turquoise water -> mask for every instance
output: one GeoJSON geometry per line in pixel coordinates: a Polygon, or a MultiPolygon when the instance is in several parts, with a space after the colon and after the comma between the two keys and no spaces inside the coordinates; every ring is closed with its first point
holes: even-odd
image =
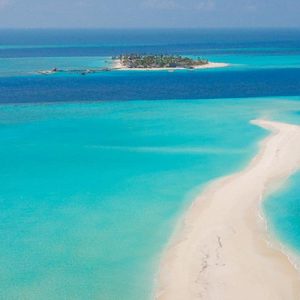
{"type": "MultiPolygon", "coordinates": [[[[95,56],[86,57],[86,56],[68,56],[64,57],[22,57],[14,58],[0,57],[0,76],[25,76],[37,74],[37,71],[45,70],[49,70],[55,67],[62,70],[83,69],[93,68],[110,67],[112,63],[111,57],[95,56]]],[[[241,53],[242,54],[207,55],[204,57],[210,60],[208,61],[227,63],[230,65],[225,69],[229,71],[244,70],[249,70],[283,68],[300,68],[300,55],[291,55],[287,56],[277,55],[249,55],[241,53]]],[[[224,69],[222,68],[206,70],[205,72],[209,72],[224,71],[224,69]]],[[[192,72],[202,72],[205,70],[195,70],[192,72]]],[[[185,71],[176,71],[179,72],[187,72],[185,71]]]]}
{"type": "Polygon", "coordinates": [[[299,172],[291,177],[286,185],[283,186],[280,191],[273,195],[263,202],[263,209],[266,216],[267,216],[268,224],[271,230],[276,233],[276,235],[281,243],[286,246],[293,250],[293,252],[297,254],[298,258],[300,254],[300,237],[299,233],[300,227],[300,174],[299,172]]]}
{"type": "MultiPolygon", "coordinates": [[[[217,55],[215,54],[210,54],[205,56],[209,61],[214,62],[220,62],[229,64],[230,65],[225,69],[229,71],[244,70],[254,70],[265,69],[296,68],[300,68],[300,55],[275,55],[256,53],[251,52],[249,55],[249,48],[245,53],[241,52],[237,54],[237,53],[217,55]]],[[[224,71],[223,67],[218,69],[212,69],[208,71],[224,71]]],[[[190,56],[195,58],[198,56],[190,56]]],[[[198,70],[199,72],[204,70],[198,70]]]]}
{"type": "Polygon", "coordinates": [[[1,226],[0,230],[1,238],[0,254],[1,260],[0,278],[2,299],[126,299],[137,300],[150,298],[161,252],[169,238],[178,217],[205,183],[215,178],[243,168],[257,150],[257,142],[268,134],[263,130],[249,124],[249,120],[259,117],[269,117],[274,119],[295,118],[300,108],[299,96],[289,99],[281,98],[201,100],[112,102],[59,104],[0,105],[0,138],[1,226]]]}
{"type": "Polygon", "coordinates": [[[255,55],[251,54],[240,54],[238,55],[235,54],[231,55],[214,55],[208,56],[209,61],[224,62],[230,64],[230,69],[262,69],[285,68],[300,68],[300,55],[290,55],[286,56],[280,55],[263,55],[259,54],[255,55]]]}
{"type": "MultiPolygon", "coordinates": [[[[58,300],[63,299],[139,300],[151,298],[155,276],[161,255],[179,217],[207,182],[244,168],[257,150],[257,143],[269,133],[248,123],[252,118],[263,118],[300,124],[300,30],[61,30],[0,30],[0,240],[0,299],[58,300]],[[231,63],[230,67],[210,70],[167,72],[106,72],[85,76],[64,73],[51,76],[36,75],[37,70],[98,68],[110,64],[111,55],[138,53],[165,53],[205,57],[212,61],[231,63]]],[[[299,252],[299,175],[295,175],[285,188],[264,203],[264,209],[269,223],[281,242],[299,252]]]]}
{"type": "Polygon", "coordinates": [[[100,68],[106,66],[110,63],[111,59],[108,57],[28,57],[24,58],[20,57],[18,58],[0,58],[0,76],[16,76],[35,75],[39,71],[46,70],[50,70],[54,68],[65,70],[83,69],[92,68],[100,68]]]}

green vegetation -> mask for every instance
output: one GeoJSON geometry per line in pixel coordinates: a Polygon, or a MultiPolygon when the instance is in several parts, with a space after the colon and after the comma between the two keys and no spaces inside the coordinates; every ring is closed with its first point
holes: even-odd
{"type": "Polygon", "coordinates": [[[121,65],[127,68],[186,68],[190,69],[195,67],[204,65],[208,64],[208,60],[199,58],[195,59],[190,58],[186,57],[171,55],[148,55],[131,54],[127,55],[121,55],[117,57],[112,57],[114,59],[120,60],[121,65]]]}

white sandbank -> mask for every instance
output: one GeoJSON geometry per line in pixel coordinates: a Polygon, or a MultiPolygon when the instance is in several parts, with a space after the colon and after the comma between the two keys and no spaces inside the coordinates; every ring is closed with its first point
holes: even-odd
{"type": "Polygon", "coordinates": [[[300,126],[283,123],[260,120],[254,120],[253,124],[260,126],[272,132],[261,144],[259,152],[243,171],[218,180],[210,184],[188,210],[181,221],[177,230],[163,256],[157,281],[155,299],[164,300],[192,300],[196,299],[217,300],[285,300],[300,299],[300,288],[299,273],[279,247],[270,244],[270,238],[266,230],[265,224],[259,216],[261,199],[272,192],[300,167],[300,126]]]}
{"type": "Polygon", "coordinates": [[[115,60],[113,64],[113,70],[126,71],[162,71],[166,70],[167,71],[186,70],[191,70],[203,69],[220,68],[227,67],[230,65],[226,63],[211,62],[208,62],[207,64],[199,66],[194,66],[193,69],[181,68],[170,68],[172,67],[164,68],[129,68],[123,65],[120,61],[121,60],[115,60]]]}

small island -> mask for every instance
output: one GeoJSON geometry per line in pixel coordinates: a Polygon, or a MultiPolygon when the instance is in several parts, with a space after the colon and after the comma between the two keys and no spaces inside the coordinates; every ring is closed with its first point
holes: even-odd
{"type": "Polygon", "coordinates": [[[149,55],[131,54],[119,55],[121,56],[112,57],[113,63],[113,69],[130,70],[164,70],[187,69],[212,68],[217,67],[224,67],[228,64],[218,63],[214,63],[210,62],[206,59],[200,58],[195,58],[185,57],[177,55],[149,55]]]}
{"type": "Polygon", "coordinates": [[[206,59],[198,57],[197,58],[193,58],[176,55],[150,55],[130,54],[121,55],[112,57],[112,61],[106,61],[110,65],[97,68],[69,69],[60,69],[56,67],[49,70],[40,70],[36,72],[42,75],[65,74],[76,74],[85,75],[98,73],[103,72],[123,70],[151,70],[156,71],[167,70],[170,72],[177,70],[182,70],[187,69],[189,70],[198,69],[219,68],[228,66],[228,64],[224,63],[211,62],[206,59]]]}

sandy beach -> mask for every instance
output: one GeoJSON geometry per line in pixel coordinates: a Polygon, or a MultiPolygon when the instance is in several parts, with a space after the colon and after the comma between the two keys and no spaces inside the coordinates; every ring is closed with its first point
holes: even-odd
{"type": "Polygon", "coordinates": [[[262,120],[253,120],[253,124],[263,127],[271,132],[269,136],[261,142],[258,153],[244,170],[212,182],[193,203],[185,214],[163,256],[157,280],[155,299],[164,300],[191,300],[196,299],[229,300],[250,300],[300,299],[300,286],[299,273],[284,253],[280,250],[279,243],[270,240],[270,235],[266,230],[266,225],[260,216],[260,203],[267,194],[275,190],[293,173],[300,167],[300,126],[262,120]]]}
{"type": "Polygon", "coordinates": [[[131,70],[132,71],[162,71],[166,70],[166,71],[185,70],[193,70],[202,69],[221,68],[227,67],[230,65],[226,63],[210,62],[204,65],[198,66],[194,66],[193,69],[179,68],[180,67],[174,68],[129,68],[124,66],[120,61],[121,60],[115,60],[112,67],[114,70],[125,71],[131,70]]]}

